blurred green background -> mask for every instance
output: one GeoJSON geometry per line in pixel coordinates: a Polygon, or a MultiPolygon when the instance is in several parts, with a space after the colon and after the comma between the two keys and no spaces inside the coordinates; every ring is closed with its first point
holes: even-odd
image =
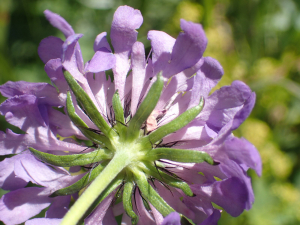
{"type": "MultiPolygon", "coordinates": [[[[114,11],[118,6],[126,4],[140,10],[144,18],[144,22],[139,31],[139,41],[143,42],[148,53],[150,49],[150,43],[147,39],[147,31],[151,29],[164,31],[176,37],[180,31],[179,19],[183,18],[203,25],[209,41],[205,56],[211,56],[220,61],[226,73],[218,86],[228,85],[234,80],[238,79],[247,83],[257,94],[257,102],[251,117],[234,133],[239,136],[243,136],[253,143],[260,151],[263,162],[263,174],[260,179],[251,171],[256,199],[252,209],[243,213],[239,218],[232,218],[224,211],[219,224],[254,225],[295,225],[300,223],[300,137],[299,133],[300,123],[300,0],[200,0],[196,1],[185,0],[59,0],[0,0],[0,83],[2,84],[9,80],[15,81],[22,80],[34,82],[50,82],[43,69],[44,65],[37,55],[37,48],[40,40],[50,35],[64,37],[61,33],[50,25],[44,17],[43,10],[49,9],[63,16],[73,27],[77,33],[83,33],[84,37],[79,40],[85,61],[91,58],[93,54],[93,42],[97,34],[104,31],[110,32],[110,27],[114,11]]],[[[1,116],[0,124],[1,130],[5,130],[8,126],[1,116]]],[[[5,99],[0,96],[0,103],[5,99]]]]}

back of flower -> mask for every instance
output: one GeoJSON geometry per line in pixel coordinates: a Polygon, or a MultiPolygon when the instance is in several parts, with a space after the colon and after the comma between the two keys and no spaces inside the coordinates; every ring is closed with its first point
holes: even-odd
{"type": "Polygon", "coordinates": [[[115,217],[121,215],[123,224],[217,224],[222,210],[214,207],[213,203],[221,207],[232,216],[239,216],[244,209],[249,210],[255,200],[250,180],[246,173],[249,167],[261,175],[261,159],[255,147],[245,139],[235,137],[231,132],[238,128],[249,115],[255,103],[255,93],[242,81],[235,81],[230,85],[211,92],[223,75],[223,68],[216,59],[202,56],[208,43],[202,25],[183,20],[179,21],[182,31],[176,39],[161,31],[152,30],[147,33],[151,44],[151,55],[147,57],[143,43],[137,41],[138,29],[144,21],[140,11],[127,6],[121,6],[115,11],[110,32],[111,44],[106,40],[106,32],[98,34],[94,44],[94,57],[84,64],[78,41],[83,34],[76,34],[70,25],[60,16],[48,10],[44,12],[48,21],[65,35],[65,40],[51,36],[42,40],[38,49],[39,56],[45,64],[45,70],[53,85],[44,83],[8,82],[0,87],[1,94],[8,98],[0,107],[0,111],[9,123],[20,128],[26,134],[16,134],[9,130],[0,136],[1,155],[14,155],[0,163],[2,173],[1,188],[10,191],[0,199],[0,219],[6,224],[48,224],[74,225],[79,224],[117,224],[115,217]],[[45,218],[30,219],[48,207],[45,218]]]}

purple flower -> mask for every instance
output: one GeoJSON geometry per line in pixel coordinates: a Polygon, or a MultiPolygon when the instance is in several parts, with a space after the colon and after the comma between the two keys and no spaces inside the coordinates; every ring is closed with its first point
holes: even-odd
{"type": "Polygon", "coordinates": [[[124,224],[149,224],[177,225],[183,221],[202,225],[217,224],[221,211],[213,207],[212,203],[219,205],[231,215],[236,216],[251,208],[254,198],[250,179],[247,175],[247,169],[252,168],[261,176],[261,159],[255,147],[245,139],[234,137],[232,133],[249,115],[255,103],[255,95],[245,83],[237,81],[210,94],[211,90],[223,76],[223,69],[216,59],[202,56],[208,42],[201,25],[181,20],[182,33],[175,39],[162,31],[149,31],[148,35],[152,48],[152,55],[146,59],[144,45],[137,41],[137,30],[143,21],[140,11],[127,6],[120,6],[115,13],[111,29],[111,42],[114,52],[106,39],[106,32],[99,34],[94,43],[95,55],[84,65],[78,40],[83,36],[75,33],[70,25],[61,16],[46,10],[45,16],[53,26],[61,30],[66,37],[65,41],[55,37],[49,37],[42,40],[38,50],[39,56],[45,64],[45,70],[54,86],[44,83],[8,82],[0,87],[1,94],[8,98],[0,107],[0,111],[9,123],[22,129],[25,134],[17,134],[9,130],[0,133],[0,154],[5,155],[14,154],[0,163],[0,188],[11,191],[0,199],[0,219],[6,224],[17,224],[27,221],[25,225],[44,224],[76,224],[79,220],[88,224],[117,224],[114,217],[122,214],[124,224]],[[46,218],[31,218],[47,207],[46,218]],[[74,205],[67,211],[72,196],[76,200],[74,205]],[[70,174],[82,167],[86,172],[70,174]],[[113,77],[104,71],[113,70],[113,77]],[[123,198],[117,205],[116,198],[123,198]]]}

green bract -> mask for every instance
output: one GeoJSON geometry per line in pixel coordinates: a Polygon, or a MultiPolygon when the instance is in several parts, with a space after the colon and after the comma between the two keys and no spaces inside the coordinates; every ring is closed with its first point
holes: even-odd
{"type": "Polygon", "coordinates": [[[133,211],[132,197],[135,193],[135,189],[138,188],[143,198],[150,203],[164,216],[174,211],[164,200],[150,184],[153,180],[157,180],[167,186],[171,186],[180,189],[188,196],[194,195],[188,184],[174,174],[168,171],[164,166],[164,160],[187,163],[200,163],[204,162],[214,165],[215,163],[207,153],[198,151],[160,147],[158,143],[166,136],[182,128],[192,121],[202,110],[205,101],[202,97],[198,105],[186,111],[172,121],[158,128],[147,135],[145,131],[141,128],[154,109],[160,97],[164,83],[162,76],[159,74],[156,80],[152,85],[148,93],[132,118],[126,123],[124,116],[124,111],[117,90],[112,99],[112,105],[114,112],[114,121],[111,127],[102,116],[92,101],[76,80],[67,72],[65,72],[65,77],[73,93],[67,92],[67,111],[69,116],[72,121],[88,139],[94,143],[95,150],[91,152],[79,154],[59,156],[40,152],[30,147],[31,152],[39,159],[52,165],[65,167],[91,165],[92,163],[92,169],[78,181],[72,185],[54,192],[51,197],[59,195],[67,195],[72,194],[86,188],[82,195],[76,202],[64,219],[62,224],[77,224],[83,216],[90,212],[106,197],[119,186],[123,187],[123,204],[125,211],[132,220],[133,225],[138,223],[138,215],[133,211]],[[79,104],[94,123],[98,127],[99,131],[89,128],[86,124],[76,113],[73,102],[75,101],[74,96],[79,104]]]}

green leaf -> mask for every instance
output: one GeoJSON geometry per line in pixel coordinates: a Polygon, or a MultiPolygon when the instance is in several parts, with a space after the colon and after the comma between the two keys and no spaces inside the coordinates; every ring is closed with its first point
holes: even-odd
{"type": "Polygon", "coordinates": [[[84,108],[85,111],[89,117],[99,129],[103,132],[105,136],[111,137],[112,134],[113,136],[113,132],[114,132],[104,119],[93,102],[88,95],[72,76],[71,74],[66,71],[65,71],[64,75],[66,80],[74,94],[75,94],[76,98],[84,108]]]}
{"type": "Polygon", "coordinates": [[[150,89],[147,95],[139,107],[136,113],[133,117],[129,123],[127,137],[131,139],[134,139],[138,137],[141,126],[147,119],[150,115],[154,109],[160,97],[163,88],[164,82],[162,77],[160,72],[160,74],[158,74],[157,79],[153,84],[150,89]]]}
{"type": "Polygon", "coordinates": [[[182,128],[192,121],[202,110],[204,105],[204,99],[202,96],[198,105],[184,112],[176,118],[170,122],[160,127],[151,133],[147,136],[144,138],[148,138],[151,143],[153,144],[160,140],[167,135],[177,131],[178,130],[182,128]]]}
{"type": "Polygon", "coordinates": [[[76,166],[82,166],[93,163],[108,159],[111,159],[113,156],[112,152],[106,149],[100,149],[87,153],[82,154],[62,155],[55,155],[47,153],[42,152],[30,147],[29,150],[40,160],[55,166],[67,167],[76,166]]]}

